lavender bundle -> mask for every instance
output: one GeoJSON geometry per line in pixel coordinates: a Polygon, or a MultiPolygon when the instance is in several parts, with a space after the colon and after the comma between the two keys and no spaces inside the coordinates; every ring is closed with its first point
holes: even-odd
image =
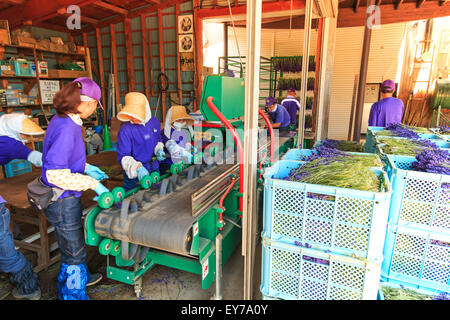
{"type": "Polygon", "coordinates": [[[450,127],[447,125],[439,127],[439,133],[443,135],[450,135],[450,127]]]}
{"type": "Polygon", "coordinates": [[[298,159],[308,161],[307,163],[291,170],[288,176],[283,179],[292,181],[338,187],[377,192],[380,190],[380,178],[369,168],[382,165],[379,159],[376,155],[371,156],[361,155],[352,155],[327,146],[322,145],[312,150],[317,151],[305,159],[298,159]]]}

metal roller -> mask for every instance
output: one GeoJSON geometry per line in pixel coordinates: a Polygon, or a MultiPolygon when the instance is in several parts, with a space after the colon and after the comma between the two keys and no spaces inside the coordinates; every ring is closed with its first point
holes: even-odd
{"type": "MultiPolygon", "coordinates": [[[[145,247],[149,247],[182,255],[189,256],[192,240],[192,227],[199,216],[193,216],[192,195],[199,190],[205,190],[211,182],[216,182],[211,185],[212,189],[217,190],[217,176],[227,178],[226,173],[236,166],[230,165],[224,165],[211,168],[198,177],[186,182],[182,187],[178,187],[176,191],[148,202],[143,202],[136,212],[131,211],[132,205],[135,200],[131,196],[123,200],[121,209],[115,208],[104,210],[97,215],[95,222],[95,230],[99,235],[107,238],[120,240],[145,247]]],[[[128,258],[132,255],[124,252],[128,258]]],[[[122,243],[122,256],[124,250],[122,243]]]]}

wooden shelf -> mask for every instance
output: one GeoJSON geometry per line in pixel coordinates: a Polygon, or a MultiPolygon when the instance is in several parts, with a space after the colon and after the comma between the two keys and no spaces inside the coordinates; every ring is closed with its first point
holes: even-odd
{"type": "MultiPolygon", "coordinates": [[[[40,49],[36,47],[36,51],[47,52],[51,53],[67,55],[80,56],[84,57],[87,54],[83,53],[73,53],[67,52],[69,53],[59,51],[55,51],[44,49],[40,49]]],[[[27,46],[23,46],[11,44],[0,44],[0,47],[11,47],[21,49],[27,49],[32,50],[35,48],[33,47],[27,46]]]]}

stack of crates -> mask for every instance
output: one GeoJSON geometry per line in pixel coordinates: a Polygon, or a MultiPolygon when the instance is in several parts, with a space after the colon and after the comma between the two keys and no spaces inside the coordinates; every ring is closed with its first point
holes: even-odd
{"type": "Polygon", "coordinates": [[[386,170],[391,181],[393,189],[385,245],[383,252],[384,258],[382,269],[382,280],[389,283],[404,285],[408,287],[427,291],[433,294],[444,292],[450,293],[450,176],[446,175],[409,170],[413,162],[416,161],[415,157],[405,156],[387,155],[387,163],[386,170]]]}
{"type": "Polygon", "coordinates": [[[264,299],[307,300],[376,300],[379,286],[383,247],[390,201],[391,189],[386,173],[380,168],[371,168],[381,179],[380,192],[371,192],[283,180],[291,170],[306,162],[287,159],[310,155],[313,151],[307,150],[292,149],[279,161],[264,171],[264,196],[262,246],[262,276],[260,289],[264,299]]]}

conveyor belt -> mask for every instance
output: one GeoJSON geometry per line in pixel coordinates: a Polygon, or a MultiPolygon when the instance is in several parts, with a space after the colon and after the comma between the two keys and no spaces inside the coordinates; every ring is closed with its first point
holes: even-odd
{"type": "Polygon", "coordinates": [[[191,229],[198,217],[192,216],[191,199],[193,194],[207,185],[212,181],[235,165],[225,165],[215,166],[205,172],[199,177],[188,182],[177,188],[177,190],[162,197],[149,204],[145,204],[142,209],[134,213],[128,215],[126,220],[120,218],[120,210],[116,208],[102,211],[98,215],[95,222],[95,230],[99,235],[132,243],[183,255],[189,255],[191,240],[191,229]]]}

